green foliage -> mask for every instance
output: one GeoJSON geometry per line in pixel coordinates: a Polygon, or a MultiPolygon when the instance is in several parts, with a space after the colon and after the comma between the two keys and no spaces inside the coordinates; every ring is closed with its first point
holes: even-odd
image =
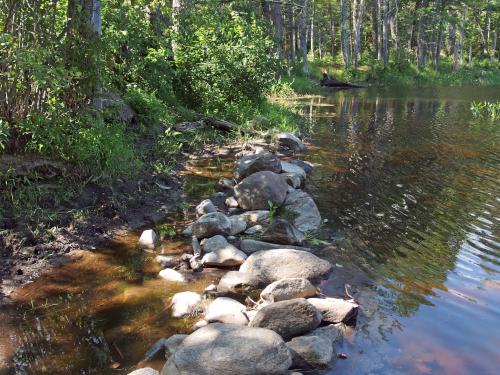
{"type": "Polygon", "coordinates": [[[9,139],[10,133],[10,131],[8,123],[0,118],[0,152],[4,150],[9,139]]]}
{"type": "Polygon", "coordinates": [[[214,115],[227,114],[234,119],[236,113],[235,106],[249,106],[260,101],[273,83],[276,66],[276,61],[271,52],[272,40],[266,36],[265,30],[258,24],[253,16],[247,16],[229,10],[214,3],[209,2],[192,6],[183,16],[181,28],[175,37],[176,46],[175,59],[176,68],[175,87],[177,92],[184,101],[195,109],[214,115]]]}
{"type": "Polygon", "coordinates": [[[482,102],[473,102],[470,107],[474,117],[487,117],[494,121],[500,118],[500,102],[488,102],[484,101],[482,102]]]}

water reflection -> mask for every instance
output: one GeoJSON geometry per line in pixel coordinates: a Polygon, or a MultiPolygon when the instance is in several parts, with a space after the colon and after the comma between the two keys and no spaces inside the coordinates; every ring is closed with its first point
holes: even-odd
{"type": "Polygon", "coordinates": [[[358,289],[357,297],[364,308],[364,315],[351,340],[346,340],[345,349],[355,356],[349,361],[336,362],[333,373],[445,373],[449,374],[494,373],[500,364],[498,349],[500,330],[498,325],[500,298],[497,285],[500,271],[499,221],[500,195],[499,180],[500,136],[498,124],[484,123],[472,118],[469,109],[471,100],[495,99],[499,88],[485,88],[480,91],[476,89],[436,89],[429,91],[382,92],[378,90],[344,91],[328,97],[313,99],[303,106],[304,117],[312,118],[313,142],[317,147],[309,159],[322,165],[315,173],[310,188],[319,203],[321,212],[332,224],[338,249],[334,261],[341,267],[325,287],[331,293],[339,293],[344,278],[358,289]]]}

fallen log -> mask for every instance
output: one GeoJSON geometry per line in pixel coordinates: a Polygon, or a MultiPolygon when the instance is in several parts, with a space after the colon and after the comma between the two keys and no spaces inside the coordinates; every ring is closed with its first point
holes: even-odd
{"type": "Polygon", "coordinates": [[[237,128],[238,127],[234,124],[230,122],[223,120],[210,117],[203,118],[203,122],[208,125],[225,131],[230,131],[237,128]]]}
{"type": "Polygon", "coordinates": [[[331,79],[330,78],[326,79],[322,79],[319,84],[324,87],[343,88],[363,88],[368,87],[364,85],[354,84],[352,84],[347,82],[339,81],[335,79],[331,79]]]}

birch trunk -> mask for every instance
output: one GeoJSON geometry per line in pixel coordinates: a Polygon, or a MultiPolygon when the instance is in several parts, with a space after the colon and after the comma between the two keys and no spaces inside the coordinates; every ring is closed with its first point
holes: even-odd
{"type": "Polygon", "coordinates": [[[301,4],[302,6],[300,17],[300,39],[302,58],[303,69],[304,73],[309,73],[309,66],[307,60],[307,16],[308,0],[302,0],[301,4]]]}
{"type": "Polygon", "coordinates": [[[377,57],[379,56],[379,47],[380,49],[379,40],[379,27],[378,22],[379,24],[378,13],[378,0],[372,0],[371,14],[372,22],[372,38],[373,42],[374,52],[377,57]]]}
{"type": "Polygon", "coordinates": [[[399,7],[398,0],[392,0],[390,9],[389,14],[389,19],[391,36],[393,41],[394,51],[396,52],[396,56],[399,56],[400,41],[398,23],[398,11],[399,7]]]}
{"type": "Polygon", "coordinates": [[[348,0],[341,0],[341,40],[343,57],[344,63],[344,67],[347,69],[350,65],[350,37],[348,21],[349,19],[349,4],[348,0]]]}
{"type": "Polygon", "coordinates": [[[352,17],[354,33],[354,42],[353,53],[352,58],[354,67],[357,68],[358,64],[358,57],[361,52],[361,30],[364,11],[365,5],[363,0],[354,0],[353,4],[352,17]]]}
{"type": "Polygon", "coordinates": [[[418,56],[417,64],[419,69],[425,68],[426,58],[426,38],[427,16],[427,8],[429,0],[423,0],[422,7],[424,11],[420,18],[418,32],[418,42],[417,46],[418,56]]]}
{"type": "Polygon", "coordinates": [[[383,62],[385,66],[388,64],[389,54],[389,42],[388,44],[389,37],[388,32],[389,34],[388,10],[388,4],[389,0],[382,0],[383,2],[383,62]]]}
{"type": "Polygon", "coordinates": [[[310,27],[310,52],[311,58],[314,62],[314,28],[315,8],[315,1],[313,0],[312,3],[312,13],[310,27]]]}

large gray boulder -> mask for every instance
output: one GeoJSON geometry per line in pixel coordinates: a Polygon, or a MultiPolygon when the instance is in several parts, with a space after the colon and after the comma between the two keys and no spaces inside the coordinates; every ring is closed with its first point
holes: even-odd
{"type": "Polygon", "coordinates": [[[292,354],[293,362],[292,366],[295,368],[319,368],[326,367],[332,359],[334,351],[333,350],[333,346],[331,342],[325,338],[318,336],[300,336],[292,339],[287,345],[292,354]]]}
{"type": "Polygon", "coordinates": [[[245,210],[263,210],[269,208],[269,204],[271,203],[278,206],[282,205],[287,195],[287,183],[285,177],[270,171],[256,172],[242,180],[239,184],[235,186],[235,196],[241,208],[245,210]]]}
{"type": "Polygon", "coordinates": [[[241,250],[247,254],[251,254],[260,251],[275,249],[294,249],[303,251],[312,252],[312,249],[308,248],[290,245],[279,244],[261,241],[250,239],[243,239],[240,244],[241,250]]]}
{"type": "Polygon", "coordinates": [[[275,302],[297,298],[313,297],[317,293],[317,289],[311,284],[309,280],[302,278],[286,278],[274,282],[270,284],[261,292],[260,296],[264,301],[271,302],[275,302]]]}
{"type": "Polygon", "coordinates": [[[276,332],[286,340],[309,332],[318,327],[322,320],[321,313],[311,304],[307,300],[302,298],[273,303],[263,307],[257,313],[250,322],[249,326],[254,327],[258,327],[270,329],[276,332]]]}
{"type": "Polygon", "coordinates": [[[211,237],[219,234],[224,235],[229,235],[231,228],[231,223],[227,216],[222,213],[218,212],[214,212],[212,213],[208,213],[202,216],[196,221],[192,225],[192,231],[193,235],[200,239],[202,238],[211,237]]]}
{"type": "Polygon", "coordinates": [[[201,246],[203,247],[203,251],[206,253],[212,252],[220,249],[225,247],[229,244],[225,237],[221,235],[217,235],[212,237],[203,239],[201,242],[201,246]]]}
{"type": "Polygon", "coordinates": [[[281,164],[279,159],[274,155],[269,152],[265,151],[256,154],[245,156],[241,158],[235,162],[234,174],[236,179],[240,180],[254,173],[262,171],[269,171],[277,173],[281,173],[281,164]]]}
{"type": "Polygon", "coordinates": [[[309,298],[308,301],[316,307],[323,315],[323,320],[327,322],[334,323],[347,322],[356,317],[359,309],[359,305],[353,302],[352,302],[337,298],[309,298]]]}
{"type": "Polygon", "coordinates": [[[291,249],[275,249],[257,252],[249,256],[239,269],[240,272],[246,272],[255,275],[259,275],[264,281],[269,283],[286,278],[305,278],[311,281],[318,281],[327,276],[332,271],[332,266],[328,261],[323,260],[308,252],[291,249]]]}
{"type": "Polygon", "coordinates": [[[162,370],[161,375],[284,375],[292,363],[291,354],[280,336],[271,330],[217,323],[211,324],[196,331],[187,338],[175,353],[167,362],[162,370]]]}
{"type": "Polygon", "coordinates": [[[285,201],[283,207],[286,216],[290,218],[293,225],[302,232],[319,229],[321,223],[321,215],[314,201],[310,195],[301,190],[295,190],[288,193],[285,201]]]}
{"type": "Polygon", "coordinates": [[[285,147],[287,147],[293,150],[294,151],[300,151],[304,150],[305,147],[301,140],[293,134],[285,132],[281,132],[276,135],[276,138],[279,144],[285,147]]]}
{"type": "Polygon", "coordinates": [[[226,246],[205,254],[201,260],[201,263],[206,266],[220,267],[224,267],[237,266],[243,264],[247,257],[245,253],[238,249],[233,245],[228,243],[226,246]]]}
{"type": "Polygon", "coordinates": [[[306,239],[304,234],[287,221],[283,219],[277,219],[262,233],[261,238],[262,240],[276,243],[281,244],[297,245],[301,245],[306,239]]]}
{"type": "Polygon", "coordinates": [[[233,299],[226,297],[220,297],[214,300],[208,307],[205,315],[204,320],[210,323],[214,322],[218,322],[230,324],[245,325],[245,327],[248,323],[248,319],[245,314],[246,308],[243,304],[233,299]]]}
{"type": "Polygon", "coordinates": [[[286,176],[289,181],[288,182],[295,188],[296,188],[302,185],[306,179],[306,172],[301,167],[291,163],[287,162],[281,161],[282,169],[282,174],[286,176]],[[290,180],[297,180],[297,182],[290,183],[290,180]]]}
{"type": "Polygon", "coordinates": [[[234,236],[243,232],[247,229],[247,221],[240,215],[234,215],[236,216],[231,216],[229,217],[231,224],[231,226],[230,235],[234,236]]]}
{"type": "Polygon", "coordinates": [[[217,211],[217,209],[213,203],[210,199],[204,199],[195,209],[195,210],[197,217],[200,217],[208,213],[218,212],[217,211]]]}
{"type": "Polygon", "coordinates": [[[254,275],[237,271],[229,271],[221,278],[217,287],[217,291],[222,293],[226,293],[230,292],[235,293],[247,293],[253,290],[260,288],[263,284],[261,279],[256,275],[254,275]]]}

